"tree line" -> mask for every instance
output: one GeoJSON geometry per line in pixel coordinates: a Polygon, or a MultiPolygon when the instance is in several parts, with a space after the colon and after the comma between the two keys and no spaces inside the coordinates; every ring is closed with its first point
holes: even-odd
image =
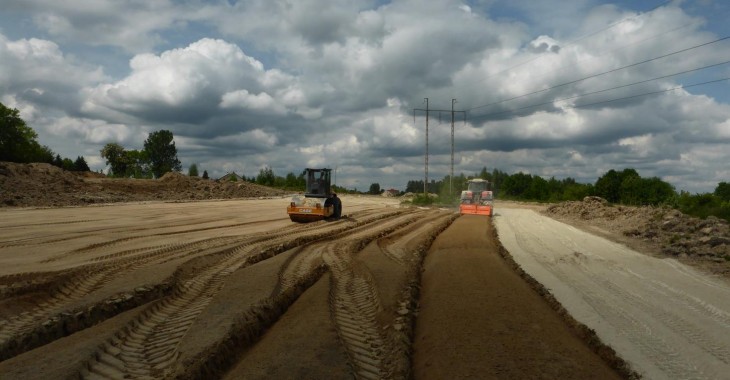
{"type": "Polygon", "coordinates": [[[40,144],[37,140],[37,133],[21,118],[17,109],[10,109],[0,102],[0,161],[4,161],[22,163],[48,163],[69,171],[88,171],[90,170],[83,156],[78,156],[75,161],[68,158],[63,158],[59,155],[54,153],[48,146],[40,144]]]}
{"type": "MultiPolygon", "coordinates": [[[[108,176],[120,178],[158,178],[171,171],[181,172],[181,163],[178,158],[173,133],[167,130],[159,130],[149,134],[143,145],[143,150],[128,149],[116,142],[106,144],[100,151],[101,156],[109,167],[108,176]]],[[[69,171],[91,171],[83,156],[78,156],[75,161],[56,154],[48,147],[37,142],[37,133],[21,118],[17,109],[11,109],[0,103],[0,161],[23,163],[49,163],[69,171]]],[[[269,166],[260,169],[258,175],[248,178],[243,175],[242,180],[267,186],[293,190],[303,190],[305,186],[304,171],[298,175],[289,173],[282,177],[276,175],[269,166]]],[[[193,162],[188,169],[188,176],[199,177],[199,166],[193,162]]],[[[350,192],[342,187],[334,186],[336,192],[350,192]]],[[[207,169],[202,172],[202,179],[209,179],[207,169]]]]}
{"type": "MultiPolygon", "coordinates": [[[[161,130],[150,133],[144,143],[144,150],[127,150],[121,145],[117,143],[107,143],[100,151],[101,156],[106,159],[106,164],[110,166],[109,175],[113,177],[158,178],[171,171],[181,172],[181,163],[177,156],[177,151],[172,132],[165,130],[161,130]]],[[[197,171],[197,165],[194,170],[197,171]]]]}
{"type": "MultiPolygon", "coordinates": [[[[613,204],[664,206],[675,208],[686,214],[704,218],[711,215],[730,221],[730,184],[721,181],[712,193],[694,194],[684,191],[677,192],[673,186],[657,177],[643,178],[634,168],[627,168],[620,171],[611,169],[598,178],[595,183],[579,183],[573,178],[557,179],[553,177],[546,179],[539,176],[521,172],[510,174],[494,168],[490,173],[485,166],[480,172],[468,177],[462,173],[450,182],[449,175],[438,181],[432,180],[428,187],[428,191],[437,195],[436,202],[447,204],[455,203],[461,191],[466,189],[468,179],[479,178],[490,181],[495,197],[510,200],[547,202],[578,201],[587,196],[598,196],[613,204]]],[[[423,193],[423,180],[412,180],[407,183],[405,192],[423,193]]],[[[421,198],[421,203],[433,203],[431,198],[421,198]]]]}
{"type": "MultiPolygon", "coordinates": [[[[172,132],[165,130],[150,133],[143,150],[127,150],[118,143],[108,143],[101,149],[100,153],[110,167],[109,175],[115,177],[158,178],[168,172],[181,170],[181,164],[177,157],[177,153],[172,132]]],[[[18,110],[9,108],[0,102],[0,161],[4,161],[20,163],[48,163],[69,171],[91,171],[83,156],[77,156],[76,161],[69,158],[62,158],[59,154],[55,154],[48,146],[42,145],[37,141],[38,135],[20,116],[18,110]]]]}

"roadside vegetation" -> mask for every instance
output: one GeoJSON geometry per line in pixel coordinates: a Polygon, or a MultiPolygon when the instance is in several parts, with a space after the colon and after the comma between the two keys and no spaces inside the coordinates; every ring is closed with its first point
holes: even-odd
{"type": "Polygon", "coordinates": [[[20,163],[31,163],[38,162],[51,164],[69,171],[89,171],[89,168],[83,156],[79,156],[74,160],[67,158],[63,158],[59,155],[54,153],[48,146],[42,145],[37,141],[37,133],[20,117],[18,109],[10,109],[0,102],[0,161],[4,161],[20,163]]]}
{"type": "Polygon", "coordinates": [[[456,206],[461,191],[466,189],[467,179],[478,178],[490,181],[496,199],[552,203],[567,201],[578,201],[588,196],[597,196],[605,199],[612,204],[639,206],[653,206],[674,208],[686,214],[702,218],[713,216],[730,221],[730,183],[720,181],[713,193],[692,194],[685,191],[677,192],[672,185],[656,177],[647,178],[641,177],[635,169],[629,168],[618,171],[611,169],[591,184],[578,183],[574,178],[557,179],[553,178],[545,179],[540,176],[522,173],[509,174],[498,169],[489,172],[486,167],[472,176],[465,176],[463,173],[449,181],[449,175],[440,181],[432,180],[428,187],[429,196],[424,195],[423,180],[408,181],[406,191],[416,194],[410,202],[415,205],[456,206]]]}

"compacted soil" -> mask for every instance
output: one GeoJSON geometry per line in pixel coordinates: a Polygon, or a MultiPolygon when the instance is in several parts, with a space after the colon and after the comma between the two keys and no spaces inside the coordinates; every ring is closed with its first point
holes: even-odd
{"type": "Polygon", "coordinates": [[[616,379],[620,376],[589,348],[551,307],[503,258],[490,219],[473,215],[464,215],[436,239],[426,259],[423,276],[420,314],[416,323],[414,366],[415,377],[421,379],[523,379],[528,378],[559,379],[616,379]]]}
{"type": "Polygon", "coordinates": [[[0,209],[0,377],[34,379],[61,378],[368,378],[516,378],[586,377],[611,378],[630,376],[610,349],[590,341],[596,337],[583,333],[516,273],[500,247],[488,218],[462,217],[450,210],[401,207],[395,199],[343,196],[345,219],[304,224],[291,223],[285,215],[286,199],[270,199],[167,203],[156,202],[68,208],[0,209]]]}

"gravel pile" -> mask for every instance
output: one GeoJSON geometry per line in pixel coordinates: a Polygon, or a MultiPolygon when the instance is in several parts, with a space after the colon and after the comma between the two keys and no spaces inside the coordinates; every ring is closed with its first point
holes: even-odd
{"type": "Polygon", "coordinates": [[[646,206],[642,207],[611,205],[604,199],[597,197],[586,197],[583,201],[565,202],[548,207],[546,213],[552,216],[579,219],[613,232],[620,233],[625,236],[642,240],[658,247],[660,252],[668,256],[706,260],[723,264],[730,262],[730,227],[726,221],[712,216],[704,219],[688,216],[672,208],[646,206]]]}

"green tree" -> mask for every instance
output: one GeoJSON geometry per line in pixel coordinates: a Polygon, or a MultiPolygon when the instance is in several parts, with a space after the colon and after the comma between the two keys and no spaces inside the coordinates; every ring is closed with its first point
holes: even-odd
{"type": "Polygon", "coordinates": [[[643,180],[635,169],[626,168],[621,172],[619,174],[620,181],[619,192],[619,202],[626,204],[643,204],[645,196],[644,190],[645,181],[643,180]]]}
{"type": "Polygon", "coordinates": [[[562,200],[570,201],[574,201],[581,200],[593,192],[593,186],[590,184],[582,184],[574,183],[572,184],[566,184],[562,196],[562,200]]]}
{"type": "Polygon", "coordinates": [[[492,190],[494,191],[494,195],[497,196],[501,192],[503,183],[509,176],[506,172],[501,171],[495,168],[493,169],[491,178],[492,184],[492,190]]]}
{"type": "Polygon", "coordinates": [[[502,194],[511,197],[521,198],[527,193],[530,188],[532,181],[532,175],[520,172],[509,176],[508,176],[503,180],[502,187],[502,194]]]}
{"type": "Polygon", "coordinates": [[[667,202],[677,194],[673,186],[657,177],[651,177],[653,178],[643,179],[644,185],[643,200],[644,204],[659,205],[667,202]]]}
{"type": "Polygon", "coordinates": [[[52,163],[54,154],[47,146],[41,146],[37,141],[37,134],[31,127],[27,126],[24,120],[20,117],[18,109],[11,109],[0,103],[0,161],[6,161],[22,163],[39,162],[52,163]]]}
{"type": "Polygon", "coordinates": [[[148,154],[145,150],[140,151],[138,150],[129,150],[125,152],[125,159],[127,163],[127,168],[124,177],[144,178],[152,178],[151,166],[148,154]]]}
{"type": "Polygon", "coordinates": [[[615,203],[620,202],[620,191],[622,180],[621,175],[613,169],[611,169],[602,176],[597,179],[594,189],[596,195],[605,199],[610,202],[615,203]]]}
{"type": "Polygon", "coordinates": [[[381,191],[379,183],[372,183],[370,186],[368,193],[376,195],[381,193],[381,191]]]}
{"type": "Polygon", "coordinates": [[[167,173],[173,171],[181,172],[181,163],[178,158],[172,132],[165,130],[161,130],[150,133],[144,143],[144,149],[149,159],[151,172],[157,179],[167,173]]]}
{"type": "Polygon", "coordinates": [[[714,191],[714,195],[718,197],[723,201],[728,202],[730,202],[730,183],[724,182],[720,182],[717,186],[714,191]]]}
{"type": "Polygon", "coordinates": [[[42,146],[37,143],[33,143],[31,151],[31,162],[37,162],[50,163],[53,157],[53,151],[49,147],[44,145],[42,146]]]}
{"type": "Polygon", "coordinates": [[[259,170],[259,175],[255,178],[255,183],[266,186],[274,186],[276,179],[273,169],[267,166],[259,170]]]}
{"type": "Polygon", "coordinates": [[[480,172],[478,176],[478,178],[479,178],[490,181],[491,183],[492,178],[491,173],[488,172],[486,166],[484,166],[480,172]]]}
{"type": "Polygon", "coordinates": [[[525,198],[533,200],[547,201],[550,196],[549,187],[549,182],[537,175],[531,177],[530,185],[524,195],[525,198]]]}
{"type": "Polygon", "coordinates": [[[128,160],[124,147],[117,143],[107,143],[100,151],[101,157],[106,159],[106,165],[110,165],[111,176],[116,177],[123,177],[127,174],[128,160]]]}
{"type": "Polygon", "coordinates": [[[51,163],[53,165],[57,167],[62,168],[63,166],[63,160],[59,153],[57,154],[51,163]]]}
{"type": "Polygon", "coordinates": [[[423,180],[409,180],[406,187],[405,192],[408,193],[406,192],[416,193],[423,192],[424,187],[423,182],[423,180]]]}
{"type": "Polygon", "coordinates": [[[202,178],[205,179],[209,179],[209,176],[207,170],[204,170],[202,178]]]}
{"type": "Polygon", "coordinates": [[[67,171],[73,171],[74,169],[74,162],[69,158],[65,158],[62,160],[62,164],[61,168],[67,171]]]}
{"type": "Polygon", "coordinates": [[[291,172],[286,175],[285,180],[285,187],[289,189],[299,189],[303,190],[306,185],[306,181],[303,174],[301,174],[298,176],[291,172]]]}
{"type": "Polygon", "coordinates": [[[197,164],[193,163],[189,168],[188,172],[188,176],[193,177],[197,177],[199,176],[197,164]]]}
{"type": "Polygon", "coordinates": [[[81,172],[85,172],[90,171],[90,169],[83,156],[78,156],[76,160],[73,165],[73,170],[76,171],[81,172]]]}

